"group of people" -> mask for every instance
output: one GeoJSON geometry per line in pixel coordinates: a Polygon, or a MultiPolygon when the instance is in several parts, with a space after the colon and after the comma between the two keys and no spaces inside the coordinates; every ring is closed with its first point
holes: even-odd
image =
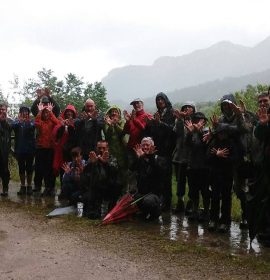
{"type": "MultiPolygon", "coordinates": [[[[132,112],[122,111],[117,106],[113,106],[105,113],[100,112],[92,99],[86,100],[82,111],[78,113],[75,107],[69,104],[62,112],[48,89],[37,89],[37,98],[30,108],[21,105],[17,120],[9,120],[7,116],[7,105],[0,103],[0,172],[3,190],[1,196],[7,196],[10,176],[8,165],[8,157],[11,145],[11,134],[13,129],[15,136],[14,152],[18,162],[21,185],[18,195],[30,195],[34,192],[46,196],[55,196],[55,178],[60,175],[61,189],[58,199],[66,199],[72,204],[83,201],[85,215],[95,219],[101,217],[101,203],[108,202],[108,212],[125,192],[130,192],[136,197],[146,196],[138,203],[145,219],[157,219],[163,211],[171,211],[172,189],[172,177],[175,172],[177,184],[177,205],[174,211],[188,215],[189,219],[207,222],[209,230],[224,232],[228,230],[231,222],[232,190],[234,190],[241,203],[242,215],[241,228],[247,227],[249,207],[248,199],[249,195],[254,197],[260,187],[259,178],[263,175],[269,187],[269,143],[270,130],[269,121],[270,97],[268,93],[258,95],[258,114],[247,111],[243,103],[238,106],[232,94],[223,96],[220,102],[221,117],[213,116],[209,119],[201,112],[196,111],[195,103],[187,102],[179,109],[174,109],[168,97],[162,92],[156,95],[156,112],[152,114],[145,112],[142,99],[136,98],[130,104],[133,108],[132,112]],[[188,201],[185,201],[186,186],[188,185],[188,201]],[[34,172],[34,186],[32,189],[32,176],[34,172]],[[200,196],[203,207],[200,207],[200,196]],[[42,192],[42,182],[45,188],[42,192]],[[34,117],[30,118],[30,111],[34,117]]],[[[264,227],[260,230],[270,235],[270,199],[268,186],[264,192],[264,197],[267,201],[263,215],[264,227]]]]}

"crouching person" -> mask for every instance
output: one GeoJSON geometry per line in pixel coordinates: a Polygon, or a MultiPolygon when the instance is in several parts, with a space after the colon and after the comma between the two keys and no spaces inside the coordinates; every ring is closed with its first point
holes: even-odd
{"type": "Polygon", "coordinates": [[[111,156],[109,152],[108,145],[107,141],[102,140],[97,142],[96,152],[92,150],[89,154],[89,158],[88,163],[85,167],[81,177],[80,183],[82,195],[82,201],[84,204],[84,215],[91,219],[97,219],[101,217],[101,207],[103,202],[108,202],[108,212],[112,209],[116,202],[121,192],[122,187],[119,182],[119,178],[118,165],[116,159],[111,156]]]}
{"type": "Polygon", "coordinates": [[[76,204],[80,199],[81,194],[80,189],[80,177],[85,165],[85,160],[82,159],[81,150],[79,147],[74,147],[71,151],[72,162],[64,163],[62,167],[64,171],[64,173],[62,181],[62,197],[68,200],[70,205],[76,205],[76,204]]]}
{"type": "Polygon", "coordinates": [[[165,159],[157,155],[155,149],[154,142],[151,137],[146,137],[142,139],[140,146],[139,144],[134,147],[137,159],[133,168],[137,171],[137,192],[136,196],[139,197],[146,195],[138,204],[139,207],[142,212],[143,216],[146,220],[152,220],[156,219],[160,216],[161,212],[161,202],[160,198],[162,187],[161,183],[165,168],[165,159]]]}

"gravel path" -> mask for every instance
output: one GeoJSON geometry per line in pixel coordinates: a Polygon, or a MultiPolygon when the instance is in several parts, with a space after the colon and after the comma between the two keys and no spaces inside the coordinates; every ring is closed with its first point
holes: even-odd
{"type": "Polygon", "coordinates": [[[185,250],[172,254],[166,247],[170,248],[173,242],[167,241],[160,248],[154,238],[149,238],[139,233],[133,233],[118,226],[98,227],[87,220],[77,221],[75,219],[63,218],[48,219],[39,213],[1,203],[0,208],[0,279],[20,279],[76,279],[80,280],[87,279],[195,279],[270,279],[270,274],[256,274],[251,268],[245,268],[234,265],[229,265],[220,258],[216,258],[199,252],[195,254],[185,250]]]}

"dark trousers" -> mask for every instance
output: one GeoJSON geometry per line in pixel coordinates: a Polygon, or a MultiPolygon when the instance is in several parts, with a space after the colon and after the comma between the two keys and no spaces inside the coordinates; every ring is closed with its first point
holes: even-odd
{"type": "Polygon", "coordinates": [[[0,156],[0,176],[2,180],[3,192],[7,192],[8,190],[9,182],[10,178],[10,174],[8,166],[8,159],[4,158],[1,157],[1,154],[0,156]]]}
{"type": "Polygon", "coordinates": [[[201,193],[203,201],[204,210],[207,211],[209,210],[210,197],[209,186],[209,170],[205,168],[201,168],[203,169],[189,169],[188,172],[189,192],[190,198],[198,208],[199,200],[199,195],[201,191],[201,193]]]}
{"type": "Polygon", "coordinates": [[[172,166],[171,159],[166,159],[166,168],[164,176],[162,179],[162,187],[161,191],[162,201],[163,207],[168,208],[171,206],[172,194],[172,166]]]}
{"type": "MultiPolygon", "coordinates": [[[[179,163],[181,164],[176,164],[176,170],[175,168],[176,173],[177,187],[177,196],[179,197],[183,197],[185,194],[186,189],[187,175],[187,163],[179,163]]],[[[190,198],[190,194],[189,192],[189,196],[190,198]]]]}
{"type": "Polygon", "coordinates": [[[42,180],[44,180],[45,188],[46,189],[50,190],[54,190],[55,186],[55,177],[53,173],[53,166],[52,168],[53,162],[53,154],[54,156],[53,149],[52,149],[41,148],[36,150],[35,167],[35,175],[34,180],[35,188],[40,191],[42,184],[42,180]]]}
{"type": "Polygon", "coordinates": [[[28,174],[32,174],[33,172],[33,166],[34,158],[34,154],[16,154],[16,158],[18,163],[19,170],[19,174],[23,174],[27,173],[28,174]]]}
{"type": "Polygon", "coordinates": [[[211,185],[212,189],[211,196],[211,202],[210,219],[216,222],[221,221],[219,223],[230,224],[231,220],[231,211],[232,197],[232,193],[233,177],[232,172],[228,172],[225,170],[215,170],[211,172],[211,185]],[[219,206],[221,201],[221,207],[219,206]],[[221,211],[221,217],[219,216],[221,211]]]}

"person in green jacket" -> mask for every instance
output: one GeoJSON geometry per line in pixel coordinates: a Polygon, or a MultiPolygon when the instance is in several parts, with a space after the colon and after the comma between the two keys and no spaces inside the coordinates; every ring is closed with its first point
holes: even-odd
{"type": "Polygon", "coordinates": [[[119,166],[120,177],[122,182],[124,192],[127,188],[127,157],[126,146],[127,142],[125,137],[123,133],[124,121],[121,117],[121,109],[116,106],[112,106],[107,110],[105,117],[105,125],[104,130],[105,138],[109,145],[109,149],[112,156],[113,156],[117,159],[119,166]]]}

